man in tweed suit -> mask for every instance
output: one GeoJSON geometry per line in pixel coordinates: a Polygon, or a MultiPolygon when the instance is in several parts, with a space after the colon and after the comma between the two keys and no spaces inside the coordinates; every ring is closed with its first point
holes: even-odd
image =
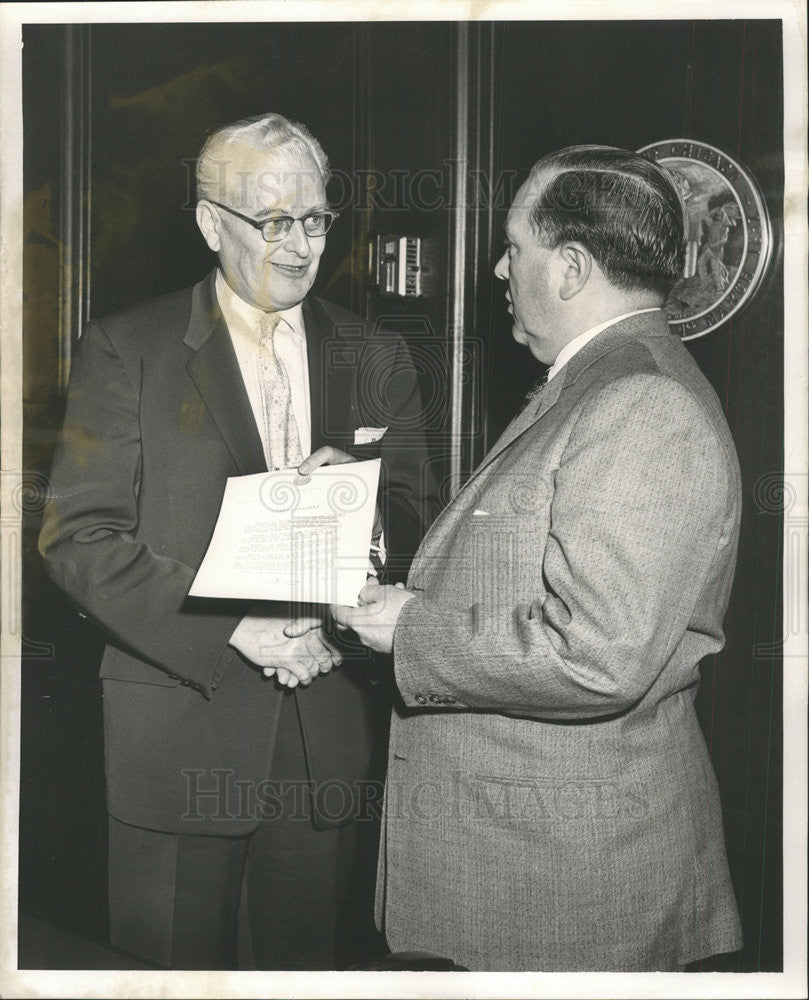
{"type": "Polygon", "coordinates": [[[514,338],[550,369],[548,384],[531,398],[425,537],[404,588],[370,584],[360,594],[365,607],[334,610],[370,647],[393,650],[400,703],[393,717],[377,905],[391,948],[432,950],[474,970],[676,970],[701,957],[741,948],[739,918],[727,866],[717,785],[693,706],[700,659],[720,649],[736,554],[740,512],[740,479],[734,446],[717,397],[679,340],[669,332],[661,307],[683,268],[683,209],[674,183],[662,169],[634,153],[587,145],[549,154],[536,164],[508,214],[505,251],[494,272],[507,283],[514,338]]]}

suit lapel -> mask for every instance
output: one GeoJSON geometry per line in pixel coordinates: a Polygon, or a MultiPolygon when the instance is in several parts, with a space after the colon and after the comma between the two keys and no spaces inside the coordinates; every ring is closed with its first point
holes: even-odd
{"type": "Polygon", "coordinates": [[[565,384],[565,378],[557,376],[545,385],[536,397],[530,400],[521,412],[516,415],[473,473],[473,478],[481,471],[506,448],[529,428],[546,414],[557,403],[565,384]]]}
{"type": "Polygon", "coordinates": [[[474,482],[477,476],[508,447],[548,413],[559,400],[565,390],[574,384],[580,375],[603,357],[627,343],[640,337],[672,336],[662,311],[633,316],[610,327],[595,337],[573,356],[563,370],[547,383],[543,389],[510,423],[458,493],[474,482]]]}
{"type": "Polygon", "coordinates": [[[195,352],[186,364],[188,372],[222,436],[242,476],[267,470],[261,441],[230,337],[216,300],[214,281],[215,271],[193,289],[191,314],[183,342],[195,352]]]}
{"type": "Polygon", "coordinates": [[[347,344],[321,300],[311,296],[303,301],[303,313],[307,347],[307,358],[310,388],[311,430],[312,451],[329,444],[345,448],[347,436],[353,432],[354,423],[351,418],[352,401],[354,396],[354,381],[359,375],[357,356],[363,344],[347,344]]]}
{"type": "Polygon", "coordinates": [[[433,551],[441,546],[443,539],[452,529],[459,511],[470,490],[474,490],[477,479],[503,452],[554,409],[565,391],[589,368],[603,357],[634,339],[672,336],[670,329],[661,311],[634,316],[608,328],[585,345],[570,361],[521,412],[517,414],[450,503],[438,516],[424,537],[411,569],[413,580],[419,585],[422,567],[429,564],[433,551]]]}

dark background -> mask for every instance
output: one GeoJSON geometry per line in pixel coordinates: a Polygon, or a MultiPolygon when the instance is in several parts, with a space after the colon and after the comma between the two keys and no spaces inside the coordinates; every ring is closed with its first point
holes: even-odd
{"type": "MultiPolygon", "coordinates": [[[[210,128],[236,118],[272,110],[306,122],[325,147],[338,174],[330,190],[342,215],[329,237],[315,291],[369,316],[407,316],[428,349],[422,377],[426,400],[435,410],[430,447],[448,499],[450,462],[448,365],[453,337],[450,289],[460,250],[453,238],[453,159],[465,148],[485,182],[471,185],[461,211],[467,224],[462,285],[467,298],[462,403],[466,432],[460,444],[461,474],[468,472],[498,435],[541,370],[512,340],[500,284],[492,280],[506,207],[533,162],[550,149],[585,141],[636,148],[661,139],[686,138],[708,142],[748,166],[763,190],[774,228],[774,256],[764,283],[747,310],[688,347],[720,396],[739,451],[744,489],[742,534],[724,651],[704,662],[697,707],[720,782],[730,866],[744,926],[745,950],[702,965],[703,969],[776,971],[782,967],[782,832],[781,513],[776,487],[783,465],[782,109],[780,21],[524,22],[460,25],[445,23],[224,24],[25,26],[23,38],[25,197],[24,346],[25,466],[33,483],[44,481],[61,418],[58,312],[68,283],[80,280],[91,316],[194,282],[213,264],[193,221],[193,160],[210,128]],[[382,300],[366,282],[367,240],[376,231],[418,235],[424,239],[427,295],[416,302],[382,300]],[[81,246],[64,220],[80,161],[84,179],[79,186],[86,228],[81,246]],[[64,246],[72,241],[79,261],[67,275],[64,246]],[[64,170],[67,155],[76,157],[74,176],[64,170]],[[85,108],[76,126],[76,100],[85,108]]],[[[35,551],[41,504],[34,490],[26,506],[21,750],[20,909],[99,941],[106,935],[106,839],[100,682],[96,679],[102,641],[47,582],[35,551]]],[[[21,939],[20,966],[50,967],[53,956],[21,939]]]]}

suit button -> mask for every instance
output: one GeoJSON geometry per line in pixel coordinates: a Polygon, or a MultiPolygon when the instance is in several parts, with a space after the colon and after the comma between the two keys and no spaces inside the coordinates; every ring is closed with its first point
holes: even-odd
{"type": "Polygon", "coordinates": [[[423,705],[427,703],[427,698],[422,694],[418,693],[413,696],[415,700],[418,704],[423,705]]]}

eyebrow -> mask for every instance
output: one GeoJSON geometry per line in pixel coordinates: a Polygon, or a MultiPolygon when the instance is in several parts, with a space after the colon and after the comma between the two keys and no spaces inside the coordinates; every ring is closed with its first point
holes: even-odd
{"type": "MultiPolygon", "coordinates": [[[[275,218],[294,218],[287,212],[279,212],[274,209],[268,208],[262,211],[255,217],[255,221],[266,221],[275,218]]],[[[332,212],[331,206],[324,204],[319,206],[310,208],[305,212],[305,216],[325,212],[332,212]]]]}

